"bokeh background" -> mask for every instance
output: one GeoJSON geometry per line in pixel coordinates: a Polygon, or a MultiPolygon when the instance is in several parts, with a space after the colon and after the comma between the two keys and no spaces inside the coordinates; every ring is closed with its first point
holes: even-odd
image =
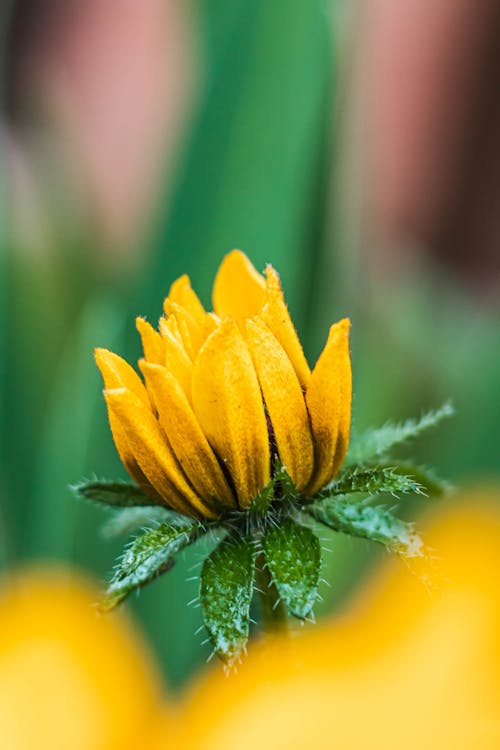
{"type": "MultiPolygon", "coordinates": [[[[318,355],[331,321],[347,314],[353,319],[354,423],[356,429],[414,415],[452,399],[458,414],[411,452],[459,485],[500,475],[500,88],[500,6],[493,0],[271,0],[105,0],[4,0],[1,10],[0,229],[0,380],[1,386],[0,567],[8,572],[31,560],[62,559],[103,579],[124,542],[102,538],[104,512],[73,500],[68,485],[87,476],[123,477],[107,424],[92,347],[106,346],[134,361],[140,353],[133,320],[138,313],[155,322],[171,281],[186,271],[208,305],[212,278],[223,254],[239,246],[260,269],[269,261],[280,270],[291,311],[311,361],[318,355]]],[[[186,552],[172,571],[128,604],[145,629],[172,687],[181,686],[211,653],[202,633],[193,574],[203,555],[197,547],[186,552]]],[[[364,578],[377,555],[368,545],[332,534],[324,543],[330,548],[320,614],[338,611],[364,578]]],[[[407,504],[402,513],[414,514],[423,507],[407,504]]]]}

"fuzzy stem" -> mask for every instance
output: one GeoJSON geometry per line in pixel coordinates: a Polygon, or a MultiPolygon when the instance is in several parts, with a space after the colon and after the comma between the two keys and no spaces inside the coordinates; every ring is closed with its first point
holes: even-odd
{"type": "Polygon", "coordinates": [[[262,619],[262,627],[265,633],[272,633],[278,631],[282,632],[287,630],[288,617],[286,608],[273,581],[268,568],[266,564],[264,555],[260,553],[257,559],[256,568],[256,581],[260,596],[260,604],[262,619]]]}

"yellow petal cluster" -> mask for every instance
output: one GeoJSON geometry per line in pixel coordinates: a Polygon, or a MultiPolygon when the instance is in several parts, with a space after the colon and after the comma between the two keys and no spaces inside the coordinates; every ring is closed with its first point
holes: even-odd
{"type": "Polygon", "coordinates": [[[349,439],[351,400],[351,370],[349,350],[349,322],[346,318],[332,326],[324,349],[311,373],[287,308],[278,274],[270,265],[260,275],[242,252],[235,250],[225,257],[216,276],[213,291],[213,312],[206,312],[185,275],[173,283],[163,305],[164,313],[156,331],[145,319],[137,318],[137,328],[142,340],[144,357],[138,362],[144,381],[121,357],[105,349],[95,349],[96,360],[103,377],[110,424],[117,450],[127,471],[147,494],[163,498],[168,505],[186,514],[208,518],[218,517],[221,507],[243,510],[270,481],[275,454],[279,457],[300,493],[313,495],[337,473],[345,457],[349,439]]]}

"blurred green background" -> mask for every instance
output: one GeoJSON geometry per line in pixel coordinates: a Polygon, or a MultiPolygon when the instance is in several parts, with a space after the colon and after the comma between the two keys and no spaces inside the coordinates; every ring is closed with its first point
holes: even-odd
{"type": "MultiPolygon", "coordinates": [[[[92,348],[105,345],[132,361],[140,354],[133,320],[138,313],[156,322],[169,284],[185,271],[208,306],[212,279],[223,254],[238,246],[261,268],[269,261],[280,271],[292,313],[311,363],[319,353],[330,323],[345,314],[353,318],[354,424],[357,429],[421,413],[451,397],[458,414],[411,452],[457,483],[498,476],[500,445],[498,255],[491,252],[498,226],[478,210],[468,181],[485,189],[481,126],[488,112],[474,101],[456,112],[471,125],[441,171],[449,170],[452,200],[429,214],[395,209],[393,195],[410,196],[405,207],[425,206],[426,190],[390,192],[383,167],[373,168],[373,153],[398,159],[409,145],[396,139],[404,123],[394,111],[377,143],[377,119],[394,95],[383,88],[384,76],[369,75],[379,40],[370,37],[362,10],[317,0],[243,2],[144,3],[150,20],[128,18],[100,17],[97,4],[51,4],[37,0],[27,20],[25,3],[16,1],[2,11],[2,91],[1,363],[0,564],[7,572],[31,560],[65,560],[103,579],[123,543],[102,538],[104,512],[74,500],[67,486],[85,477],[124,477],[110,435],[92,348]],[[120,170],[135,153],[141,169],[120,170]],[[115,107],[113,92],[126,92],[115,107]],[[116,210],[115,196],[128,195],[116,210]],[[93,122],[92,102],[100,102],[93,122]]],[[[178,687],[210,654],[200,627],[193,573],[203,557],[197,547],[185,553],[173,570],[130,603],[160,657],[170,684],[178,687]]],[[[324,588],[320,615],[340,607],[378,555],[370,546],[332,534],[326,541],[331,588],[324,588]]],[[[403,75],[403,91],[441,85],[425,73],[425,82],[403,75]]],[[[440,141],[422,137],[429,165],[435,163],[440,141]]],[[[444,103],[442,121],[435,115],[435,132],[451,127],[444,103]]],[[[411,159],[406,171],[392,170],[411,183],[411,159]]],[[[463,52],[453,43],[449,59],[463,52]]],[[[420,95],[421,108],[434,100],[420,95]]]]}

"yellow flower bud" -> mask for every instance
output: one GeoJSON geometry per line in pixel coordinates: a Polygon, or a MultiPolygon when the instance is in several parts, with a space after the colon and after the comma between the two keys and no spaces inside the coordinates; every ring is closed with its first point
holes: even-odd
{"type": "Polygon", "coordinates": [[[185,275],[174,282],[165,301],[158,331],[140,317],[136,323],[142,339],[144,356],[139,364],[145,383],[123,359],[104,349],[96,349],[96,360],[104,381],[110,424],[117,450],[127,471],[148,495],[163,498],[167,505],[185,514],[210,519],[220,515],[222,506],[230,510],[245,509],[271,479],[275,458],[279,458],[300,494],[313,495],[336,475],[345,458],[349,440],[351,405],[351,371],[349,351],[349,321],[345,319],[332,326],[326,346],[311,373],[287,308],[277,272],[270,265],[262,276],[243,253],[235,249],[223,259],[215,280],[213,294],[214,313],[206,312],[185,275]]]}

